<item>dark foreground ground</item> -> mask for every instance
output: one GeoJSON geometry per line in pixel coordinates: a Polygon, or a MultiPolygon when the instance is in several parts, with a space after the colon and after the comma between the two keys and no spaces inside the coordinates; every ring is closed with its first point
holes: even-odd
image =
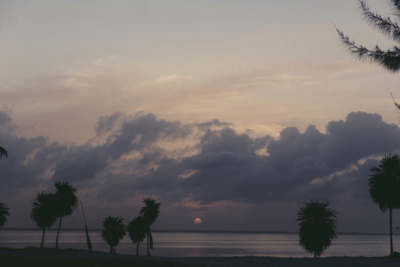
{"type": "Polygon", "coordinates": [[[314,259],[310,258],[278,258],[256,257],[215,257],[193,258],[178,258],[138,257],[127,255],[111,255],[99,252],[93,253],[89,253],[85,251],[73,250],[61,250],[47,249],[43,250],[31,248],[23,249],[0,249],[0,267],[16,266],[33,267],[51,267],[107,267],[105,266],[116,267],[134,266],[143,267],[171,267],[173,266],[182,267],[186,266],[191,267],[214,267],[240,267],[238,266],[249,267],[263,266],[270,267],[306,267],[310,266],[327,267],[359,267],[363,266],[374,267],[400,267],[400,258],[378,258],[356,257],[338,257],[314,259]]]}

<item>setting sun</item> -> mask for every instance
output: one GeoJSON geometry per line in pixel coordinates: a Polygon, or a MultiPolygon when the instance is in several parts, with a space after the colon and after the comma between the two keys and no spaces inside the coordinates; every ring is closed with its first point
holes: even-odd
{"type": "Polygon", "coordinates": [[[194,218],[193,223],[196,224],[202,224],[203,220],[201,219],[203,218],[198,217],[194,218]]]}

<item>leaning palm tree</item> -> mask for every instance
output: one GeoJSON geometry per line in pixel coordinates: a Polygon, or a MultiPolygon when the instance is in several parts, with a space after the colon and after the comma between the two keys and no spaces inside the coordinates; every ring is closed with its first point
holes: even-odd
{"type": "Polygon", "coordinates": [[[119,217],[115,217],[109,216],[104,219],[103,223],[103,227],[102,236],[103,238],[110,247],[110,253],[115,254],[116,252],[116,247],[120,241],[121,240],[122,240],[126,233],[125,231],[125,227],[123,222],[123,218],[119,217]]]}
{"type": "Polygon", "coordinates": [[[393,240],[392,217],[392,210],[396,208],[400,208],[400,159],[398,155],[386,155],[380,162],[378,166],[371,169],[372,173],[369,179],[369,192],[374,202],[376,202],[381,210],[384,212],[389,209],[389,223],[390,245],[390,255],[393,255],[393,240]]]}
{"type": "Polygon", "coordinates": [[[2,226],[6,223],[7,219],[7,218],[9,215],[9,208],[4,204],[0,202],[0,230],[2,226]]]}
{"type": "Polygon", "coordinates": [[[56,214],[59,220],[56,237],[56,248],[58,248],[59,235],[61,230],[62,222],[63,217],[70,215],[74,210],[77,207],[78,201],[76,194],[76,189],[72,185],[67,182],[55,182],[56,191],[55,196],[56,214]]]}
{"type": "Polygon", "coordinates": [[[139,216],[135,218],[127,225],[127,230],[129,234],[129,236],[133,243],[136,244],[136,255],[139,256],[139,251],[140,245],[144,240],[145,239],[148,232],[148,227],[143,217],[139,216]]]}
{"type": "Polygon", "coordinates": [[[40,245],[40,249],[44,247],[44,244],[46,229],[50,228],[55,222],[57,218],[56,216],[55,203],[55,194],[40,192],[37,196],[35,200],[32,205],[31,217],[42,230],[42,236],[40,245]]]}
{"type": "Polygon", "coordinates": [[[151,256],[150,251],[150,249],[153,249],[153,239],[151,230],[151,226],[159,216],[159,211],[160,203],[155,201],[156,200],[149,198],[147,198],[142,201],[146,204],[145,205],[140,211],[141,216],[142,215],[145,222],[148,227],[146,236],[147,238],[146,244],[147,252],[147,256],[151,256]]]}
{"type": "Polygon", "coordinates": [[[4,148],[0,146],[0,159],[3,157],[7,157],[8,155],[8,151],[4,148]]]}
{"type": "Polygon", "coordinates": [[[329,208],[329,202],[312,201],[305,204],[305,206],[300,209],[297,215],[297,221],[299,225],[299,240],[300,244],[304,249],[313,254],[314,257],[318,257],[322,254],[324,250],[330,246],[331,242],[336,236],[336,224],[337,222],[336,213],[333,209],[329,208]]]}

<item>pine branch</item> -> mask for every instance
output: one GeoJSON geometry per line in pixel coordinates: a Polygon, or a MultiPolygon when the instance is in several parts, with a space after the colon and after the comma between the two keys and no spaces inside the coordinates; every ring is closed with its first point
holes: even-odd
{"type": "Polygon", "coordinates": [[[344,35],[344,33],[337,29],[338,34],[342,41],[348,48],[351,52],[356,55],[361,59],[369,59],[376,62],[380,64],[389,70],[395,72],[400,70],[400,48],[396,46],[391,50],[384,51],[379,48],[379,46],[376,46],[375,49],[371,50],[363,46],[358,44],[350,39],[348,36],[344,35]]]}
{"type": "Polygon", "coordinates": [[[400,0],[392,0],[392,4],[398,9],[399,9],[400,12],[400,0]]]}
{"type": "MultiPolygon", "coordinates": [[[[384,18],[381,16],[371,11],[364,0],[360,0],[360,6],[364,16],[368,21],[383,32],[391,37],[396,41],[400,41],[400,27],[397,22],[394,22],[390,17],[384,18]]],[[[398,0],[399,6],[400,8],[400,0],[398,0]]]]}
{"type": "Polygon", "coordinates": [[[391,96],[394,104],[396,108],[400,110],[400,105],[395,99],[392,93],[390,93],[391,96]]]}

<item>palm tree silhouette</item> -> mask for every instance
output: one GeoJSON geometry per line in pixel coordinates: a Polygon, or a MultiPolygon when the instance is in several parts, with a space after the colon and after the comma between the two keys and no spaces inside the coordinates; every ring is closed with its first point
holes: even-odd
{"type": "MultiPolygon", "coordinates": [[[[4,225],[7,220],[7,216],[9,216],[9,208],[4,204],[0,202],[0,230],[3,225],[4,225]]],[[[7,150],[0,146],[0,160],[3,156],[6,157],[8,156],[8,154],[7,150]]]]}
{"type": "Polygon", "coordinates": [[[57,231],[56,240],[56,248],[58,248],[59,235],[61,230],[62,222],[63,217],[70,215],[77,206],[78,200],[76,194],[76,189],[72,185],[67,182],[56,182],[55,185],[56,189],[55,198],[56,211],[55,213],[59,220],[57,231]]]}
{"type": "Polygon", "coordinates": [[[123,218],[119,217],[113,217],[109,216],[104,219],[103,224],[102,236],[103,238],[110,247],[110,253],[114,254],[116,253],[116,249],[115,249],[119,242],[124,237],[126,233],[125,231],[125,227],[123,223],[123,218]]]}
{"type": "Polygon", "coordinates": [[[331,242],[336,236],[336,224],[337,222],[336,213],[333,209],[329,208],[329,202],[312,201],[305,204],[305,206],[300,209],[297,215],[297,221],[299,225],[299,240],[300,244],[304,249],[313,254],[314,257],[318,257],[322,254],[324,250],[330,246],[331,242]]]}
{"type": "Polygon", "coordinates": [[[0,146],[0,160],[4,155],[4,157],[8,157],[8,151],[4,148],[0,146]]]}
{"type": "Polygon", "coordinates": [[[35,200],[32,204],[32,208],[31,217],[42,230],[42,236],[41,241],[40,248],[44,248],[45,233],[47,228],[50,228],[55,222],[57,218],[56,213],[55,198],[55,194],[40,192],[37,196],[35,200]]]}
{"type": "Polygon", "coordinates": [[[140,243],[142,243],[146,237],[146,235],[148,232],[148,227],[143,217],[139,216],[135,218],[127,225],[127,230],[129,234],[129,236],[133,243],[136,244],[136,255],[139,256],[139,251],[140,243]]]}
{"type": "Polygon", "coordinates": [[[0,202],[0,230],[5,223],[6,223],[7,219],[7,218],[9,215],[9,209],[5,204],[0,202]]]}
{"type": "Polygon", "coordinates": [[[380,209],[384,212],[389,209],[390,251],[390,255],[393,255],[393,237],[392,210],[396,208],[400,208],[400,159],[398,155],[387,155],[380,161],[378,166],[371,169],[372,174],[370,175],[369,182],[369,192],[374,202],[378,204],[380,209]]]}
{"type": "Polygon", "coordinates": [[[142,201],[146,204],[145,205],[140,211],[141,216],[142,215],[145,222],[147,226],[147,231],[146,235],[147,239],[146,245],[147,251],[147,256],[151,256],[150,251],[150,249],[153,249],[153,239],[151,230],[151,226],[159,216],[159,211],[160,203],[155,201],[156,200],[149,198],[147,198],[142,201]]]}

